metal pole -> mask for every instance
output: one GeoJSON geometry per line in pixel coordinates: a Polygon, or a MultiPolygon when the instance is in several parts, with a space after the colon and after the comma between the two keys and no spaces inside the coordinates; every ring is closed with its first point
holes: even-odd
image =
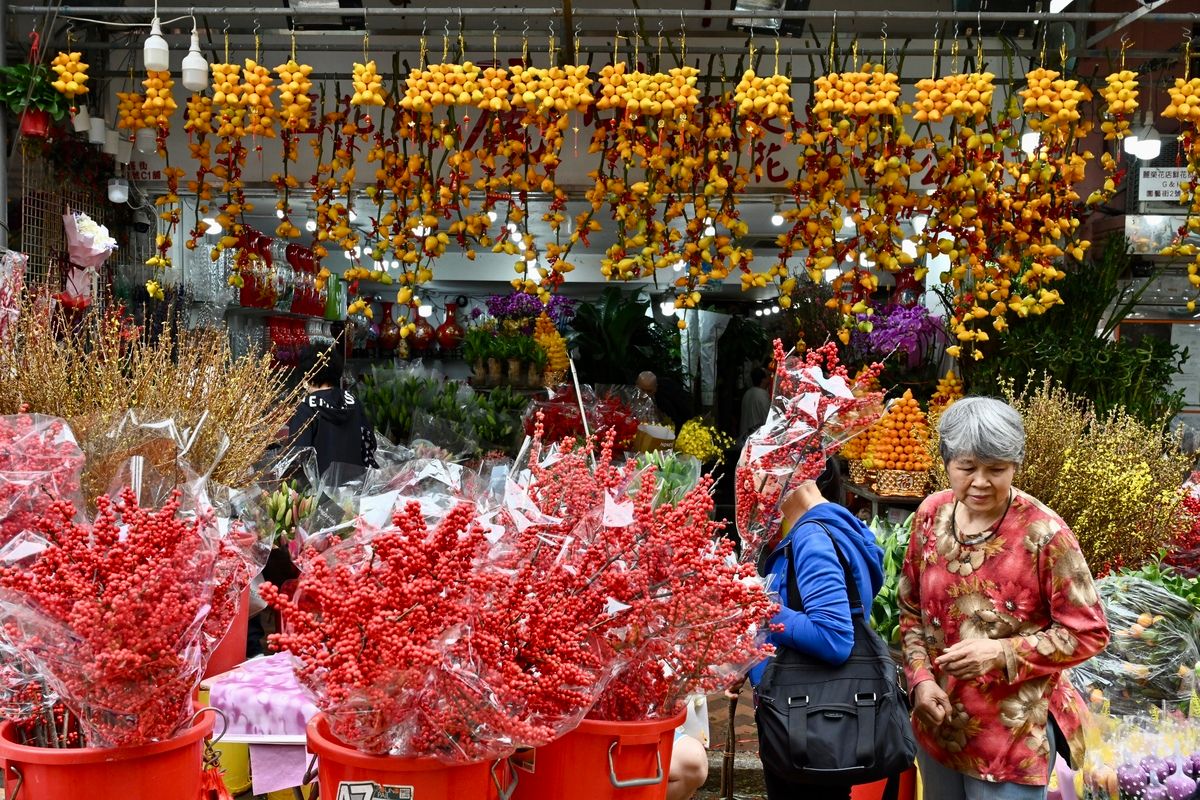
{"type": "MultiPolygon", "coordinates": [[[[585,9],[573,8],[574,17],[611,18],[730,19],[863,20],[878,22],[884,20],[962,21],[967,22],[1027,22],[1047,20],[1071,22],[1105,22],[1122,20],[1127,14],[1119,12],[1028,12],[1014,13],[987,11],[979,12],[953,11],[939,12],[899,10],[881,11],[676,9],[585,9]]],[[[529,9],[506,7],[467,8],[458,7],[313,8],[300,12],[286,7],[227,6],[201,10],[203,14],[221,17],[351,17],[364,16],[369,12],[372,18],[387,17],[528,17],[529,9]]],[[[59,16],[106,17],[151,17],[156,13],[160,18],[189,17],[196,13],[195,7],[109,6],[72,6],[18,5],[10,9],[17,14],[41,14],[56,10],[59,16]]],[[[1148,22],[1200,23],[1200,12],[1149,13],[1142,18],[1148,22]]],[[[562,9],[538,9],[538,15],[562,17],[562,9]]]]}
{"type": "MultiPolygon", "coordinates": [[[[8,150],[6,125],[0,120],[0,247],[7,249],[9,240],[8,198],[9,194],[8,165],[8,150]]],[[[6,66],[7,24],[8,8],[8,0],[0,0],[0,67],[6,66]]]]}

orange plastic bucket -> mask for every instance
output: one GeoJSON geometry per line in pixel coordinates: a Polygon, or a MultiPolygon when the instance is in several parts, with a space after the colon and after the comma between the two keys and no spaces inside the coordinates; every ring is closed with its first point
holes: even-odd
{"type": "MultiPolygon", "coordinates": [[[[879,800],[882,796],[887,781],[879,781],[872,783],[853,786],[851,792],[851,800],[879,800]]],[[[916,796],[916,768],[911,768],[901,774],[898,800],[913,800],[916,796]]]]}
{"type": "Polygon", "coordinates": [[[237,611],[229,629],[213,651],[202,678],[206,678],[226,672],[241,664],[245,661],[248,631],[250,590],[248,586],[239,598],[237,611]]]}
{"type": "Polygon", "coordinates": [[[200,795],[203,766],[204,739],[212,733],[216,713],[208,709],[184,732],[169,740],[131,747],[58,749],[28,746],[18,743],[15,725],[10,721],[0,722],[0,761],[6,786],[5,800],[196,800],[200,795]]]}
{"type": "Polygon", "coordinates": [[[661,800],[665,797],[676,729],[686,720],[686,709],[673,718],[635,722],[616,722],[586,719],[575,729],[550,744],[513,757],[512,762],[518,770],[518,783],[512,800],[661,800]]]}
{"type": "Polygon", "coordinates": [[[318,757],[318,777],[321,798],[375,796],[367,790],[374,784],[384,789],[395,789],[397,795],[415,800],[510,800],[515,776],[510,775],[506,760],[462,765],[448,765],[433,759],[418,759],[371,755],[346,746],[332,736],[325,714],[317,714],[307,725],[308,751],[318,757]]]}

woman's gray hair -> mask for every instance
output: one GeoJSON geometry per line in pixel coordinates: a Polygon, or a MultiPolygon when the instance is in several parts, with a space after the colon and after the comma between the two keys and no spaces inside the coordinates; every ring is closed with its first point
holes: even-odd
{"type": "Polygon", "coordinates": [[[940,438],[939,450],[943,461],[947,463],[958,458],[969,457],[985,462],[1011,462],[1019,465],[1023,460],[1025,447],[1025,432],[1021,416],[1014,408],[999,399],[988,397],[966,397],[955,402],[942,413],[938,426],[940,438]]]}

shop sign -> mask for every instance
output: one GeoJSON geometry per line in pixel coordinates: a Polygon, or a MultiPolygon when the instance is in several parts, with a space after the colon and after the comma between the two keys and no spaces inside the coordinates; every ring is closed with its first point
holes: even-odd
{"type": "Polygon", "coordinates": [[[1188,167],[1142,167],[1139,174],[1138,193],[1138,201],[1159,201],[1176,203],[1180,202],[1181,194],[1181,184],[1188,180],[1188,167]]]}

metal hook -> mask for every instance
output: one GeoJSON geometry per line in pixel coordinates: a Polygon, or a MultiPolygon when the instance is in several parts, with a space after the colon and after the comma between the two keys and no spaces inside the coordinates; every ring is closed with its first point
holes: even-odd
{"type": "Polygon", "coordinates": [[[423,17],[422,22],[421,36],[423,39],[426,35],[427,23],[427,19],[423,17]]]}
{"type": "Polygon", "coordinates": [[[499,28],[498,20],[494,19],[493,22],[493,36],[497,36],[499,28]]]}
{"type": "Polygon", "coordinates": [[[529,31],[529,20],[526,18],[522,32],[523,37],[527,38],[529,31]]]}
{"type": "Polygon", "coordinates": [[[261,28],[259,20],[256,18],[252,21],[254,22],[253,35],[257,36],[261,28]]]}
{"type": "Polygon", "coordinates": [[[886,39],[888,35],[888,18],[890,15],[890,9],[885,9],[883,18],[881,24],[881,38],[886,39]]]}
{"type": "Polygon", "coordinates": [[[444,36],[448,41],[449,37],[448,19],[444,19],[444,36]]]}
{"type": "Polygon", "coordinates": [[[223,34],[227,36],[229,29],[229,24],[226,18],[223,22],[223,34]]]}

